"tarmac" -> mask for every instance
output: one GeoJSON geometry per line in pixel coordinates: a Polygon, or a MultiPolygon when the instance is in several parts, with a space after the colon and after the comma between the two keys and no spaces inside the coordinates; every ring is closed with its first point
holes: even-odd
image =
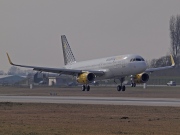
{"type": "Polygon", "coordinates": [[[26,103],[48,103],[73,104],[93,104],[112,105],[127,105],[144,106],[167,106],[180,107],[180,99],[174,98],[145,98],[127,97],[92,97],[74,96],[0,96],[0,102],[7,102],[26,103]]]}

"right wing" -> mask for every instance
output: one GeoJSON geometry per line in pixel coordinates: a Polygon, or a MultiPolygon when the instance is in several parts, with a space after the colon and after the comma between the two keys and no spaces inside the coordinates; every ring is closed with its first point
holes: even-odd
{"type": "Polygon", "coordinates": [[[100,76],[104,75],[104,71],[87,70],[80,70],[74,69],[58,68],[54,68],[44,67],[30,66],[24,65],[14,64],[11,60],[7,52],[7,56],[10,64],[14,66],[16,66],[28,68],[32,68],[34,70],[42,72],[42,71],[47,72],[62,74],[69,75],[74,75],[74,76],[81,73],[88,72],[94,73],[96,76],[100,76]]]}
{"type": "Polygon", "coordinates": [[[175,63],[173,58],[171,54],[170,57],[172,65],[170,66],[161,67],[155,68],[150,68],[145,70],[145,72],[152,72],[161,70],[170,69],[175,67],[175,63]]]}

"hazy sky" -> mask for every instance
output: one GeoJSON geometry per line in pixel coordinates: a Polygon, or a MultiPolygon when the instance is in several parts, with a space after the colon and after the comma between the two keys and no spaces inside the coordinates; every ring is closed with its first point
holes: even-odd
{"type": "Polygon", "coordinates": [[[174,15],[180,14],[180,0],[0,0],[0,70],[6,71],[11,67],[7,61],[6,52],[10,54],[11,58],[14,63],[29,65],[56,67],[64,66],[62,49],[60,39],[60,35],[66,35],[69,43],[70,44],[77,61],[79,61],[116,55],[133,53],[142,55],[146,59],[158,58],[169,53],[170,44],[169,29],[169,21],[171,16],[174,15]]]}

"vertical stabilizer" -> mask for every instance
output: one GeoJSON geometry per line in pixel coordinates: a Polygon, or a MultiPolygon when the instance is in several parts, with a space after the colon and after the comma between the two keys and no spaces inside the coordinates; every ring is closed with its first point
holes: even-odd
{"type": "Polygon", "coordinates": [[[66,65],[71,64],[76,62],[75,58],[73,54],[69,44],[68,43],[67,39],[65,35],[62,35],[61,37],[62,45],[64,60],[64,64],[66,65]]]}

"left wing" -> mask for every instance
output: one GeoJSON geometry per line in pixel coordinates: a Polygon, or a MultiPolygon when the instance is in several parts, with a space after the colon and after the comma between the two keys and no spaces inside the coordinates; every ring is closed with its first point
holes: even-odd
{"type": "Polygon", "coordinates": [[[41,71],[48,72],[61,74],[70,75],[75,75],[86,72],[90,72],[95,74],[96,76],[100,76],[104,75],[104,71],[100,71],[88,70],[81,70],[73,69],[59,68],[55,68],[41,67],[33,66],[21,65],[12,63],[12,62],[7,52],[7,56],[10,64],[16,66],[28,68],[34,68],[32,69],[38,71],[43,72],[41,71]]]}
{"type": "Polygon", "coordinates": [[[155,68],[150,68],[145,70],[145,72],[152,72],[161,70],[170,69],[175,67],[175,63],[173,58],[172,55],[170,56],[172,65],[170,66],[161,67],[155,68]]]}

